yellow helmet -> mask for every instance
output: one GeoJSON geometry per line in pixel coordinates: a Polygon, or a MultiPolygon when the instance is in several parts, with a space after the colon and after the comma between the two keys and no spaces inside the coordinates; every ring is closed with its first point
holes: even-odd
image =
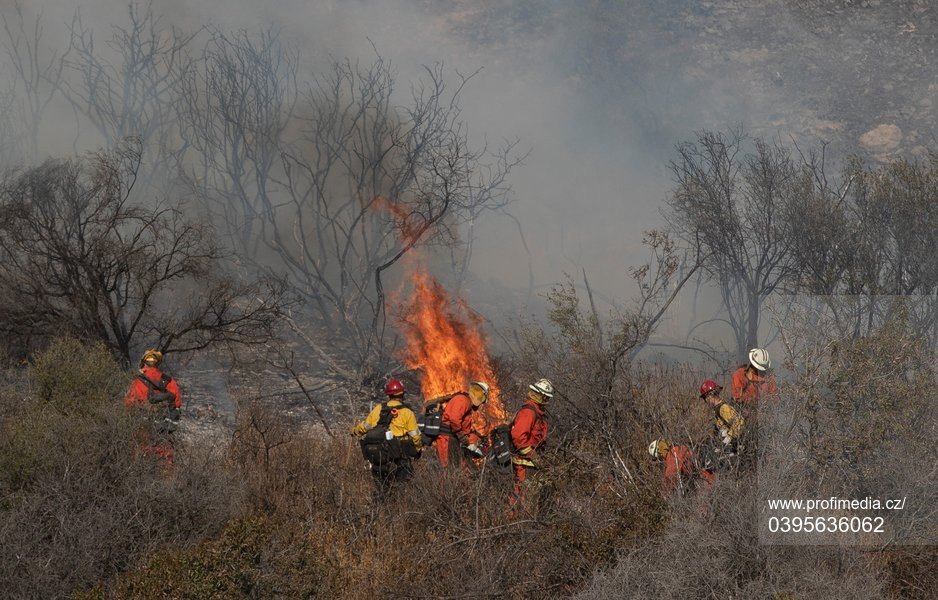
{"type": "Polygon", "coordinates": [[[141,368],[145,365],[155,366],[160,364],[164,355],[159,350],[153,349],[149,349],[144,352],[140,362],[140,366],[141,368]]]}
{"type": "Polygon", "coordinates": [[[470,395],[474,400],[478,400],[480,404],[488,401],[490,389],[487,383],[480,381],[474,381],[469,384],[469,390],[470,395]]]}

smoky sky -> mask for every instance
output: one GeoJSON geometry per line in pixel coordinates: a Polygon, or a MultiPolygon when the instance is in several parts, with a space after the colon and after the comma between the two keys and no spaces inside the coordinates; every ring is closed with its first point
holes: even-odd
{"type": "MultiPolygon", "coordinates": [[[[530,155],[510,178],[516,200],[508,209],[522,226],[526,250],[515,221],[501,215],[485,215],[477,226],[469,297],[487,297],[479,288],[529,289],[539,292],[569,273],[579,282],[584,269],[600,300],[626,301],[634,292],[627,270],[645,259],[641,244],[642,230],[665,226],[660,212],[672,183],[667,166],[676,143],[692,139],[695,131],[743,125],[751,132],[809,146],[821,140],[830,142],[832,156],[858,149],[862,135],[883,124],[896,129],[892,139],[865,137],[869,153],[883,160],[903,152],[921,153],[933,137],[934,43],[933,9],[925,2],[760,1],[703,3],[680,0],[649,0],[572,2],[399,0],[285,1],[274,2],[153,0],[152,9],[166,21],[191,32],[206,24],[251,32],[274,25],[300,51],[299,78],[308,80],[326,56],[371,58],[376,51],[397,65],[399,101],[406,103],[409,83],[421,75],[422,65],[444,62],[452,79],[479,71],[464,89],[461,107],[475,145],[517,138],[530,155]]],[[[77,8],[103,43],[113,23],[126,21],[127,2],[115,0],[54,3],[23,2],[29,16],[44,8],[52,44],[67,45],[64,26],[77,8]]],[[[69,130],[74,116],[61,106],[48,116],[47,131],[69,130]]],[[[78,146],[72,138],[51,135],[47,154],[68,153],[78,146]]]]}

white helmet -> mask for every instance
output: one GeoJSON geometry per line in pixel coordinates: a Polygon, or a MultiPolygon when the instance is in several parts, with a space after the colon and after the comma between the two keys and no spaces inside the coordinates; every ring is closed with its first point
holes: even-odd
{"type": "Polygon", "coordinates": [[[648,452],[653,458],[657,459],[661,458],[663,454],[666,454],[669,449],[669,443],[663,440],[655,439],[649,444],[648,448],[648,452]]]}
{"type": "Polygon", "coordinates": [[[552,384],[547,378],[542,378],[535,383],[529,386],[529,388],[547,398],[553,398],[554,389],[552,384]]]}
{"type": "Polygon", "coordinates": [[[748,355],[750,364],[759,371],[764,371],[771,367],[771,361],[768,352],[762,348],[754,348],[749,351],[748,355]]]}

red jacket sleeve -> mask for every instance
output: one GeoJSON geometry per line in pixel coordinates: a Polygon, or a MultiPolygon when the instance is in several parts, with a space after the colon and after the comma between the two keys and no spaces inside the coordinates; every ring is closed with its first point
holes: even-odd
{"type": "Polygon", "coordinates": [[[175,398],[174,403],[174,408],[181,409],[181,394],[177,383],[175,379],[172,379],[166,387],[167,391],[173,394],[175,398]]]}
{"type": "Polygon", "coordinates": [[[748,383],[744,367],[742,367],[733,372],[732,380],[731,397],[738,401],[743,399],[744,390],[745,390],[748,383]]]}
{"type": "Polygon", "coordinates": [[[147,394],[148,390],[146,385],[139,378],[135,378],[131,384],[124,399],[124,403],[125,407],[133,407],[147,404],[147,394]]]}

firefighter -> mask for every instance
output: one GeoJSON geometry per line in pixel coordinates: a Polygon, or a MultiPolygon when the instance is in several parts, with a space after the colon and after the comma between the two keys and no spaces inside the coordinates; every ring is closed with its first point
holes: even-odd
{"type": "Polygon", "coordinates": [[[154,414],[154,432],[142,431],[138,434],[140,445],[145,453],[153,453],[169,464],[173,463],[173,445],[172,434],[175,430],[180,416],[181,406],[181,394],[177,383],[173,377],[161,369],[163,354],[159,350],[149,349],[143,353],[139,365],[139,371],[132,382],[124,399],[125,407],[143,409],[154,414]]]}
{"type": "Polygon", "coordinates": [[[476,413],[489,399],[489,387],[487,383],[479,381],[469,383],[468,392],[459,392],[453,395],[446,403],[442,416],[442,425],[441,434],[433,442],[441,465],[446,468],[452,460],[458,460],[464,454],[472,458],[482,457],[484,452],[478,447],[482,437],[473,429],[473,420],[476,413]],[[464,452],[457,452],[461,448],[464,452]]]}
{"type": "Polygon", "coordinates": [[[543,378],[529,386],[526,400],[513,419],[510,432],[513,445],[516,450],[512,457],[514,473],[514,486],[510,501],[512,505],[523,499],[523,487],[528,474],[528,469],[536,469],[536,450],[545,442],[548,431],[548,422],[544,407],[554,395],[554,388],[549,380],[543,378]]]}
{"type": "Polygon", "coordinates": [[[768,352],[762,348],[752,348],[748,354],[748,363],[740,366],[732,375],[732,382],[731,395],[734,401],[744,405],[758,401],[763,395],[776,393],[777,389],[774,380],[765,374],[771,367],[771,362],[768,352]]]}
{"type": "Polygon", "coordinates": [[[662,494],[667,497],[679,490],[681,495],[691,490],[696,489],[702,484],[708,490],[713,486],[716,480],[716,474],[710,465],[702,464],[686,444],[675,445],[665,440],[655,439],[648,446],[648,453],[657,461],[664,461],[661,486],[662,494]]]}
{"type": "Polygon", "coordinates": [[[738,413],[734,407],[722,400],[720,393],[723,388],[711,380],[706,380],[701,385],[699,390],[700,398],[714,409],[714,423],[717,437],[722,444],[725,454],[735,455],[739,448],[739,439],[745,428],[745,419],[738,413]]]}
{"type": "Polygon", "coordinates": [[[416,416],[409,406],[404,403],[406,390],[403,382],[397,379],[390,379],[384,388],[388,400],[376,405],[364,420],[353,428],[352,434],[361,439],[362,450],[371,467],[371,472],[374,477],[380,493],[387,493],[393,481],[407,481],[414,475],[412,461],[420,457],[422,450],[422,439],[417,424],[416,416]]]}

